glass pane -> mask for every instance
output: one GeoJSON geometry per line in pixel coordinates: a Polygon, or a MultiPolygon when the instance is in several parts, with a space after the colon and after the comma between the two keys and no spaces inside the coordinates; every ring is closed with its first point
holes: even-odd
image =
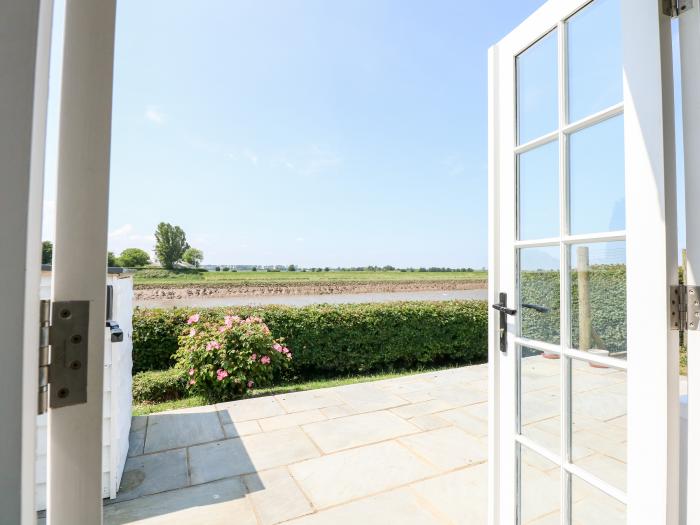
{"type": "Polygon", "coordinates": [[[626,250],[624,241],[571,245],[570,250],[571,274],[571,340],[573,348],[600,355],[626,359],[627,346],[626,317],[626,250]]]}
{"type": "Polygon", "coordinates": [[[569,138],[570,158],[569,162],[570,176],[570,230],[572,234],[580,234],[621,230],[625,229],[625,197],[623,117],[620,115],[574,133],[569,138]]]}
{"type": "Polygon", "coordinates": [[[626,509],[625,505],[575,476],[572,476],[572,525],[626,525],[626,509]]]}
{"type": "Polygon", "coordinates": [[[560,293],[559,246],[526,248],[520,250],[519,296],[521,301],[520,316],[520,336],[535,340],[556,344],[560,343],[560,293]]]}
{"type": "Polygon", "coordinates": [[[553,523],[560,524],[560,467],[522,445],[517,445],[520,449],[520,518],[519,523],[523,525],[543,525],[553,523]]]}
{"type": "Polygon", "coordinates": [[[557,45],[556,31],[553,31],[518,56],[516,60],[517,82],[518,143],[522,144],[553,131],[558,128],[557,45]]]}
{"type": "Polygon", "coordinates": [[[561,421],[560,417],[561,407],[560,403],[561,373],[561,368],[558,354],[548,354],[534,349],[523,347],[521,351],[520,375],[520,420],[521,426],[520,433],[536,442],[541,446],[557,454],[560,450],[561,421]]]}
{"type": "Polygon", "coordinates": [[[529,151],[518,156],[518,221],[519,239],[526,240],[559,236],[559,150],[558,141],[554,141],[529,151]]]}
{"type": "Polygon", "coordinates": [[[621,12],[619,0],[596,0],[571,18],[567,23],[568,51],[569,121],[574,122],[622,101],[622,65],[621,12]]]}
{"type": "Polygon", "coordinates": [[[624,491],[626,487],[627,410],[626,371],[603,367],[579,360],[572,360],[572,440],[573,462],[595,476],[624,491]]]}

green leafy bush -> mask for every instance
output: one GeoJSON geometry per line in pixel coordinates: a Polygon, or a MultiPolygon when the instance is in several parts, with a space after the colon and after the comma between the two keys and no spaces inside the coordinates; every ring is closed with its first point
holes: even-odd
{"type": "Polygon", "coordinates": [[[164,369],[174,365],[173,356],[178,348],[178,338],[187,327],[188,317],[199,312],[201,322],[219,322],[223,315],[236,315],[243,317],[259,316],[269,328],[273,338],[282,338],[294,355],[285,379],[305,379],[381,371],[410,369],[419,367],[482,362],[487,359],[487,310],[485,301],[447,301],[443,302],[406,302],[334,305],[324,304],[298,308],[276,305],[253,307],[230,307],[203,309],[137,309],[133,315],[134,370],[164,369]]]}
{"type": "Polygon", "coordinates": [[[140,372],[135,375],[132,380],[132,390],[134,401],[139,402],[160,402],[180,399],[186,395],[186,376],[181,369],[174,368],[164,370],[140,372]]]}
{"type": "MultiPolygon", "coordinates": [[[[614,354],[626,351],[626,268],[623,264],[591,265],[589,272],[589,296],[594,344],[599,348],[603,348],[614,354]]],[[[521,334],[526,338],[560,344],[560,271],[547,270],[521,272],[520,279],[522,303],[544,306],[549,310],[543,313],[530,308],[521,308],[521,334]]],[[[579,334],[579,304],[578,273],[574,270],[570,272],[571,293],[570,315],[571,319],[571,341],[574,348],[578,348],[579,334]]]]}
{"type": "Polygon", "coordinates": [[[228,315],[220,317],[216,322],[208,322],[201,320],[200,314],[192,314],[187,321],[189,328],[185,328],[179,339],[179,348],[176,355],[178,368],[188,372],[188,390],[212,402],[228,401],[243,394],[254,386],[270,386],[292,359],[291,351],[272,337],[270,330],[261,318],[252,316],[244,319],[238,316],[228,315]]]}

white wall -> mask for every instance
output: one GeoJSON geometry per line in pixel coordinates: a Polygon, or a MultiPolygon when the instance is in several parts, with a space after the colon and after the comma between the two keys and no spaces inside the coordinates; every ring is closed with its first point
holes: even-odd
{"type": "MultiPolygon", "coordinates": [[[[114,292],[113,320],[117,322],[124,333],[124,340],[119,343],[111,343],[109,330],[105,329],[103,421],[102,488],[103,498],[112,498],[116,497],[128,451],[128,442],[131,419],[132,323],[132,297],[133,279],[127,274],[108,274],[106,284],[112,284],[114,292]]],[[[47,414],[37,416],[36,479],[36,502],[37,510],[45,510],[47,495],[46,489],[47,473],[47,414]]],[[[42,272],[41,299],[50,299],[51,276],[50,272],[42,272]]]]}

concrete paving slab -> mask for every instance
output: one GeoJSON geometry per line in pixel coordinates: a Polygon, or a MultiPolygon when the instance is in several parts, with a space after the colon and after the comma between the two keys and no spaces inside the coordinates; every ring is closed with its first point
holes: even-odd
{"type": "Polygon", "coordinates": [[[237,525],[258,525],[250,502],[246,500],[244,486],[240,478],[233,478],[212,483],[180,489],[106,506],[104,512],[104,525],[136,524],[143,525],[189,525],[203,523],[210,525],[229,525],[233,522],[237,525]]]}
{"type": "Polygon", "coordinates": [[[357,384],[338,387],[335,390],[337,394],[346,404],[350,406],[358,412],[366,412],[382,410],[408,404],[408,402],[400,397],[385,391],[375,386],[371,383],[357,384]]]}
{"type": "Polygon", "coordinates": [[[145,440],[144,452],[149,453],[178,448],[224,439],[224,432],[213,406],[184,410],[160,413],[149,415],[145,440]]]}
{"type": "Polygon", "coordinates": [[[413,493],[406,488],[369,497],[292,521],[286,525],[386,525],[390,524],[413,525],[444,525],[445,521],[436,515],[413,493]]]}
{"type": "MultiPolygon", "coordinates": [[[[258,433],[262,431],[258,422],[253,420],[254,421],[246,421],[234,423],[232,422],[223,424],[224,433],[226,438],[230,438],[243,436],[258,433]]],[[[220,419],[229,420],[226,415],[222,416],[226,412],[219,412],[220,419]]]]}
{"type": "Polygon", "coordinates": [[[481,481],[487,477],[486,463],[452,472],[410,485],[412,489],[420,499],[425,500],[439,513],[445,516],[452,524],[487,524],[488,503],[487,484],[481,481]]]}
{"type": "Polygon", "coordinates": [[[283,467],[245,476],[243,478],[249,493],[248,497],[253,505],[261,525],[273,525],[308,514],[314,510],[286,468],[283,467]]]}
{"type": "Polygon", "coordinates": [[[302,428],[314,441],[324,453],[330,453],[341,450],[377,442],[417,432],[419,428],[407,422],[398,416],[387,411],[378,411],[304,425],[302,428]]]}
{"type": "Polygon", "coordinates": [[[274,396],[263,397],[222,403],[215,405],[217,410],[226,411],[220,415],[223,424],[237,423],[285,414],[286,412],[282,406],[276,400],[274,396]]]}
{"type": "Polygon", "coordinates": [[[258,420],[258,422],[263,431],[272,431],[319,421],[326,420],[326,418],[322,412],[317,409],[307,411],[297,412],[258,420]]]}
{"type": "Polygon", "coordinates": [[[291,393],[275,396],[276,401],[289,413],[298,412],[340,405],[344,404],[342,400],[335,391],[337,389],[330,389],[325,389],[291,393]]]}
{"type": "Polygon", "coordinates": [[[450,470],[487,460],[487,449],[478,439],[455,427],[448,427],[401,438],[398,440],[419,456],[427,460],[441,470],[450,470]]]}
{"type": "Polygon", "coordinates": [[[436,474],[436,469],[395,442],[386,442],[345,451],[298,463],[290,466],[290,471],[317,509],[342,503],[354,499],[376,493],[436,474]]]}
{"type": "Polygon", "coordinates": [[[186,454],[184,449],[179,449],[127,458],[122,476],[119,492],[115,501],[124,501],[147,495],[180,488],[189,485],[187,462],[186,454]]]}
{"type": "Polygon", "coordinates": [[[409,419],[408,421],[412,424],[425,431],[438,429],[439,428],[443,428],[452,424],[446,420],[435,414],[426,414],[409,419]]]}
{"type": "Polygon", "coordinates": [[[270,432],[250,435],[189,448],[190,469],[192,484],[203,483],[221,478],[262,471],[319,456],[319,452],[308,437],[297,427],[270,432]]]}
{"type": "Polygon", "coordinates": [[[433,399],[427,401],[414,403],[391,409],[391,412],[403,418],[408,419],[413,417],[445,411],[454,408],[459,405],[440,399],[433,399]]]}

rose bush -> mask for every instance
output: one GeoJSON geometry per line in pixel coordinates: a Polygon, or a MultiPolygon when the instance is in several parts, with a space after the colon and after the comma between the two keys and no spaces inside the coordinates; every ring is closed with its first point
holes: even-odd
{"type": "Polygon", "coordinates": [[[187,387],[190,392],[201,395],[211,402],[227,401],[240,396],[254,386],[267,386],[273,384],[280,376],[292,359],[291,351],[283,344],[282,339],[275,339],[271,334],[270,330],[260,317],[254,316],[243,318],[233,315],[226,315],[213,321],[203,321],[197,312],[188,318],[187,325],[179,339],[179,345],[176,355],[177,367],[187,375],[187,387]]]}

